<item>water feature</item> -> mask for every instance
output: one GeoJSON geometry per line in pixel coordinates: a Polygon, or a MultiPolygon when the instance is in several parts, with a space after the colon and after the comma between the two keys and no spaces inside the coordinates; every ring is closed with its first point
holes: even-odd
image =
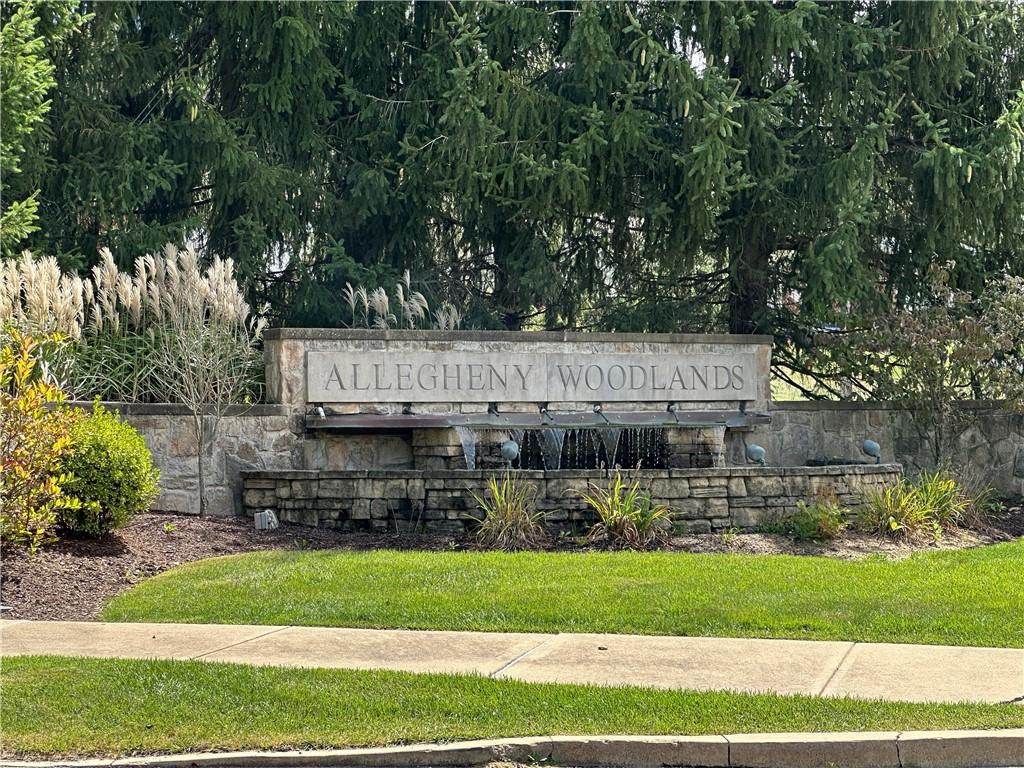
{"type": "Polygon", "coordinates": [[[472,428],[464,426],[455,426],[454,429],[461,443],[467,468],[471,470],[476,469],[477,441],[476,433],[472,428]]]}
{"type": "Polygon", "coordinates": [[[561,468],[561,457],[566,431],[564,428],[560,428],[553,427],[539,430],[542,442],[541,444],[543,454],[544,468],[548,470],[556,470],[561,468]]]}
{"type": "Polygon", "coordinates": [[[608,467],[614,467],[622,430],[613,428],[600,428],[595,430],[596,435],[604,449],[605,453],[605,462],[608,467]]]}

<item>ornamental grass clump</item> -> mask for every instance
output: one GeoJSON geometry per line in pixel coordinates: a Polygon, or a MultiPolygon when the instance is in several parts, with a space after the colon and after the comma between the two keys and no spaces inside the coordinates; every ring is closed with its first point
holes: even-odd
{"type": "Polygon", "coordinates": [[[166,345],[164,340],[197,317],[224,339],[247,339],[246,352],[251,360],[246,372],[248,399],[259,397],[260,357],[255,345],[264,327],[266,308],[254,315],[236,280],[232,261],[216,258],[203,270],[193,249],[167,245],[161,255],[147,255],[136,259],[133,272],[121,272],[108,248],[100,249],[101,259],[88,278],[63,273],[53,257],[37,259],[27,253],[19,259],[0,262],[0,314],[21,331],[38,335],[57,334],[64,340],[51,360],[52,372],[69,398],[82,400],[101,399],[134,402],[179,402],[177,383],[160,362],[160,352],[166,345]]]}
{"type": "Polygon", "coordinates": [[[654,503],[649,493],[641,492],[639,481],[628,487],[618,471],[614,478],[610,486],[604,487],[591,483],[588,491],[582,491],[578,493],[598,517],[598,522],[588,531],[588,537],[591,541],[618,548],[643,549],[666,542],[670,531],[670,510],[668,506],[654,503]]]}
{"type": "Polygon", "coordinates": [[[368,289],[362,285],[354,286],[347,282],[342,294],[349,309],[350,325],[387,330],[397,326],[412,329],[431,326],[439,330],[456,330],[462,322],[462,315],[456,307],[448,302],[444,302],[439,309],[431,313],[428,300],[420,291],[413,290],[411,272],[405,269],[400,281],[395,285],[394,300],[384,286],[368,289]]]}
{"type": "Polygon", "coordinates": [[[487,489],[483,496],[470,492],[484,515],[475,533],[475,540],[481,547],[508,551],[540,548],[547,542],[548,536],[543,524],[543,513],[534,510],[534,489],[507,470],[500,478],[490,477],[487,482],[487,489]]]}
{"type": "Polygon", "coordinates": [[[936,540],[940,540],[944,532],[954,529],[977,516],[976,510],[988,500],[977,500],[946,470],[922,473],[914,482],[903,477],[894,485],[869,495],[857,521],[858,527],[864,531],[883,534],[899,538],[911,538],[927,532],[936,540]]]}

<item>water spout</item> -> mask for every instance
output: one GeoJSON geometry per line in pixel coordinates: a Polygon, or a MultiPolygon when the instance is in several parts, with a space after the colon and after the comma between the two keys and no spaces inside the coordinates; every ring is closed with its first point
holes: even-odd
{"type": "Polygon", "coordinates": [[[455,426],[454,429],[459,438],[460,442],[462,446],[467,468],[473,471],[476,467],[476,462],[477,442],[476,435],[473,429],[463,426],[455,426]]]}
{"type": "Polygon", "coordinates": [[[669,404],[667,410],[672,413],[674,417],[677,424],[681,424],[682,423],[679,416],[678,409],[678,404],[673,402],[669,404]]]}
{"type": "Polygon", "coordinates": [[[599,439],[605,450],[605,454],[608,468],[615,467],[615,459],[619,444],[622,430],[613,428],[599,428],[595,430],[599,439]]]}
{"type": "Polygon", "coordinates": [[[556,470],[561,468],[561,456],[566,430],[559,428],[546,428],[540,430],[542,442],[542,452],[545,469],[550,470],[556,470]]]}

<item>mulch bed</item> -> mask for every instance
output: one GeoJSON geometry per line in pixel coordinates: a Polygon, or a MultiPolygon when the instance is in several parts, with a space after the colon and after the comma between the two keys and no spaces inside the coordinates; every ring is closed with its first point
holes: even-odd
{"type": "MultiPolygon", "coordinates": [[[[0,603],[9,609],[3,612],[4,619],[93,620],[111,598],[145,579],[187,562],[226,554],[275,549],[412,549],[436,551],[474,548],[469,539],[423,534],[365,534],[287,525],[273,531],[256,531],[248,518],[202,518],[162,513],[140,515],[128,526],[98,540],[65,540],[44,548],[31,557],[22,547],[3,547],[0,575],[0,603]]],[[[801,542],[776,534],[694,535],[673,537],[666,549],[679,552],[814,555],[856,559],[879,554],[890,557],[903,557],[920,550],[976,547],[1024,536],[1024,505],[1017,502],[991,518],[984,531],[955,531],[936,543],[929,538],[906,542],[849,532],[829,543],[801,542]]],[[[565,538],[552,543],[551,550],[585,550],[590,548],[583,538],[565,538]]]]}

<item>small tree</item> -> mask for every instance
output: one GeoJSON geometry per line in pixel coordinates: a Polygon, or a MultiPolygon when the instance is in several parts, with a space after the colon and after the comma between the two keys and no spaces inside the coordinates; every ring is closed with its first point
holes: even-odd
{"type": "Polygon", "coordinates": [[[197,443],[197,464],[200,499],[200,514],[207,514],[207,458],[212,451],[221,420],[231,407],[253,402],[258,390],[260,356],[257,344],[265,324],[262,317],[251,317],[249,308],[234,282],[232,261],[214,260],[204,280],[199,271],[195,255],[190,249],[179,253],[179,284],[175,292],[166,296],[163,316],[156,347],[159,366],[166,387],[191,414],[197,443]],[[234,299],[214,301],[210,285],[228,287],[236,292],[234,299]]]}
{"type": "Polygon", "coordinates": [[[1002,407],[1024,408],[1024,304],[1024,280],[1008,276],[978,299],[949,286],[947,272],[936,268],[932,280],[932,301],[927,304],[904,308],[865,324],[865,328],[845,336],[831,351],[843,374],[876,399],[897,402],[909,411],[919,436],[929,447],[935,466],[943,464],[952,441],[979,412],[978,401],[1001,401],[1002,407]]]}

